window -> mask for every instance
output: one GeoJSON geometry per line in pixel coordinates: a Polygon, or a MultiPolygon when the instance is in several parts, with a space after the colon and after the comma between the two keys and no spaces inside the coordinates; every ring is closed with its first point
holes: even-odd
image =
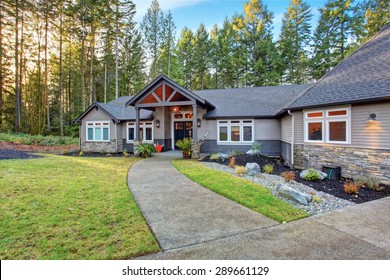
{"type": "Polygon", "coordinates": [[[218,142],[225,143],[252,143],[254,140],[254,134],[253,132],[254,128],[253,124],[253,120],[231,120],[229,121],[218,121],[218,142]]]}
{"type": "Polygon", "coordinates": [[[350,127],[349,123],[350,113],[350,108],[343,108],[339,109],[334,109],[319,111],[315,111],[305,112],[305,142],[318,142],[335,143],[346,144],[350,143],[349,135],[350,135],[349,131],[350,127]]]}
{"type": "MultiPolygon", "coordinates": [[[[142,142],[146,142],[153,143],[154,139],[153,138],[153,122],[141,122],[140,125],[140,137],[142,142]]],[[[127,123],[127,142],[133,142],[136,138],[136,131],[135,126],[136,126],[135,122],[130,122],[132,123],[127,123]]]]}
{"type": "Polygon", "coordinates": [[[87,122],[86,124],[87,128],[87,141],[93,141],[100,142],[109,141],[109,133],[110,125],[109,121],[97,121],[95,122],[87,122]]]}

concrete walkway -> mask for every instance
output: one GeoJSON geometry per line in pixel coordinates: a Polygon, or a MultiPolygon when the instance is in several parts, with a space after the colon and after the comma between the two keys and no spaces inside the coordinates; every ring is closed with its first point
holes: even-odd
{"type": "Polygon", "coordinates": [[[172,166],[171,161],[178,154],[172,153],[170,158],[165,152],[162,156],[155,156],[149,159],[140,161],[133,165],[128,174],[128,184],[131,192],[159,243],[162,250],[169,250],[227,237],[273,226],[279,223],[206,189],[182,175],[172,166]]]}
{"type": "Polygon", "coordinates": [[[177,171],[170,163],[173,158],[163,154],[156,157],[138,162],[129,171],[128,181],[131,192],[155,235],[163,252],[142,257],[141,259],[386,259],[390,259],[390,197],[383,199],[349,207],[329,213],[295,221],[287,224],[280,224],[204,188],[188,179],[177,171]]]}

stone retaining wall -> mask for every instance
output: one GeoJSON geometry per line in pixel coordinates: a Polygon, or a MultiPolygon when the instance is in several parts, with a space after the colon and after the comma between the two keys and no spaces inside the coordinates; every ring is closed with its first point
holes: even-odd
{"type": "MultiPolygon", "coordinates": [[[[81,144],[81,151],[86,152],[92,152],[111,153],[115,153],[117,152],[116,147],[116,140],[112,140],[108,142],[92,142],[82,141],[81,144]]],[[[119,146],[118,144],[118,148],[119,150],[119,146]]]]}
{"type": "Polygon", "coordinates": [[[332,165],[341,166],[342,170],[342,176],[348,178],[352,178],[360,175],[364,173],[368,173],[378,178],[385,184],[390,184],[390,150],[383,150],[356,148],[352,147],[336,146],[306,145],[294,145],[295,168],[304,168],[313,167],[321,170],[323,165],[332,165]]]}

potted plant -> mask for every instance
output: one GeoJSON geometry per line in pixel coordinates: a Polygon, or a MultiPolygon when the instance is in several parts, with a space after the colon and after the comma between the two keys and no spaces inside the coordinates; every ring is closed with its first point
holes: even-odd
{"type": "Polygon", "coordinates": [[[155,146],[155,148],[158,153],[161,153],[164,146],[165,145],[162,145],[158,143],[153,145],[155,146]]]}
{"type": "Polygon", "coordinates": [[[151,157],[152,152],[156,152],[156,150],[154,146],[150,144],[146,144],[144,143],[136,146],[136,148],[135,148],[140,157],[148,158],[151,157]]]}
{"type": "Polygon", "coordinates": [[[176,142],[176,146],[181,150],[183,154],[183,158],[190,158],[191,156],[192,139],[190,138],[184,138],[183,140],[179,140],[176,142]]]}

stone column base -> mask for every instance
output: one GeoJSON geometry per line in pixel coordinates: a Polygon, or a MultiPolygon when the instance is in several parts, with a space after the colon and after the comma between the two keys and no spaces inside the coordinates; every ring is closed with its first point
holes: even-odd
{"type": "Polygon", "coordinates": [[[191,152],[191,158],[194,159],[199,159],[200,157],[200,149],[201,143],[198,141],[194,141],[193,139],[192,143],[191,152]]]}
{"type": "Polygon", "coordinates": [[[141,144],[141,142],[139,141],[134,141],[133,147],[134,155],[134,156],[138,157],[140,156],[138,151],[137,150],[137,146],[141,144]]]}

